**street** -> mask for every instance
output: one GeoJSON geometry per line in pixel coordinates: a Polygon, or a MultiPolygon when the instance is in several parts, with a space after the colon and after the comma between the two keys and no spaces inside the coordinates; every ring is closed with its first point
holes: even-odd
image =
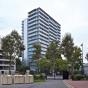
{"type": "Polygon", "coordinates": [[[63,82],[63,80],[48,80],[45,82],[40,83],[28,84],[21,84],[7,85],[0,85],[0,88],[67,88],[67,87],[63,82]]]}

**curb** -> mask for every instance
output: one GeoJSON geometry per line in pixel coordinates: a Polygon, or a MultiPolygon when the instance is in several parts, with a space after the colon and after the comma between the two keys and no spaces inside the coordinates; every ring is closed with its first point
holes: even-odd
{"type": "Polygon", "coordinates": [[[68,83],[64,80],[63,79],[64,84],[69,88],[75,88],[73,86],[68,83]]]}

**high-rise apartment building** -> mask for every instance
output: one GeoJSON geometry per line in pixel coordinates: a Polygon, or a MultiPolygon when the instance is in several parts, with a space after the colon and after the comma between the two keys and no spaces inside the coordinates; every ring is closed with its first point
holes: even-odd
{"type": "Polygon", "coordinates": [[[26,47],[26,50],[24,52],[24,56],[26,55],[26,59],[25,57],[23,58],[27,60],[25,61],[29,62],[32,60],[33,50],[34,52],[33,44],[35,43],[39,43],[41,46],[41,51],[42,49],[41,55],[44,56],[46,52],[47,48],[47,47],[51,41],[56,40],[60,43],[61,31],[60,29],[61,25],[50,16],[43,10],[40,8],[36,8],[38,9],[35,9],[29,12],[28,15],[27,19],[22,22],[22,28],[23,40],[26,47]],[[26,54],[25,53],[26,51],[26,54]]]}
{"type": "Polygon", "coordinates": [[[23,63],[24,61],[27,65],[27,51],[28,53],[27,48],[27,44],[28,46],[27,42],[28,44],[27,39],[28,39],[27,36],[27,19],[26,19],[22,21],[22,35],[23,43],[25,47],[25,49],[22,55],[23,63]]]}

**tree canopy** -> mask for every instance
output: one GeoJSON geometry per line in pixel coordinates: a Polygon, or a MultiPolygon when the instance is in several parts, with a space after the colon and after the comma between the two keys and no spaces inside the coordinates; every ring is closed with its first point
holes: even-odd
{"type": "Polygon", "coordinates": [[[75,46],[74,47],[73,37],[72,39],[71,34],[67,33],[62,39],[61,47],[62,51],[62,53],[66,58],[68,62],[68,65],[70,65],[70,69],[72,69],[70,71],[73,76],[74,70],[75,70],[80,68],[82,64],[81,60],[82,62],[81,53],[81,49],[79,47],[75,46]]]}
{"type": "Polygon", "coordinates": [[[41,45],[37,43],[36,42],[33,46],[34,49],[33,54],[33,59],[35,60],[39,60],[41,57],[41,45]]]}
{"type": "Polygon", "coordinates": [[[46,52],[46,58],[52,60],[54,60],[58,58],[61,58],[60,50],[58,44],[58,42],[56,41],[52,41],[49,45],[46,52]]]}
{"type": "Polygon", "coordinates": [[[38,66],[40,70],[40,72],[44,72],[48,71],[49,73],[51,66],[51,64],[49,59],[43,58],[38,61],[38,66]]]}
{"type": "Polygon", "coordinates": [[[52,41],[48,47],[46,53],[46,58],[50,60],[51,68],[52,73],[54,73],[54,79],[55,77],[55,71],[56,65],[55,67],[56,63],[55,65],[57,59],[61,59],[60,48],[59,50],[58,42],[56,41],[52,41]]]}
{"type": "Polygon", "coordinates": [[[73,39],[71,35],[72,34],[66,33],[64,37],[63,36],[61,46],[62,50],[62,54],[64,54],[64,55],[67,59],[68,60],[70,61],[72,57],[73,49],[74,44],[73,39]]]}
{"type": "Polygon", "coordinates": [[[19,57],[24,49],[24,47],[21,36],[16,32],[18,31],[13,30],[10,34],[2,38],[2,45],[3,53],[6,58],[10,60],[10,61],[9,65],[10,64],[9,71],[10,75],[11,73],[10,69],[11,70],[10,68],[13,60],[15,64],[16,63],[16,59],[19,58],[19,57]]]}

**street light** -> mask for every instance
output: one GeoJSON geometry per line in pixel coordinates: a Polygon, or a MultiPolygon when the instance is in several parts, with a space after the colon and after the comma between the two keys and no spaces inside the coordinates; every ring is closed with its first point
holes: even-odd
{"type": "Polygon", "coordinates": [[[83,43],[81,44],[82,50],[82,74],[84,74],[84,70],[83,61],[83,43]]]}

